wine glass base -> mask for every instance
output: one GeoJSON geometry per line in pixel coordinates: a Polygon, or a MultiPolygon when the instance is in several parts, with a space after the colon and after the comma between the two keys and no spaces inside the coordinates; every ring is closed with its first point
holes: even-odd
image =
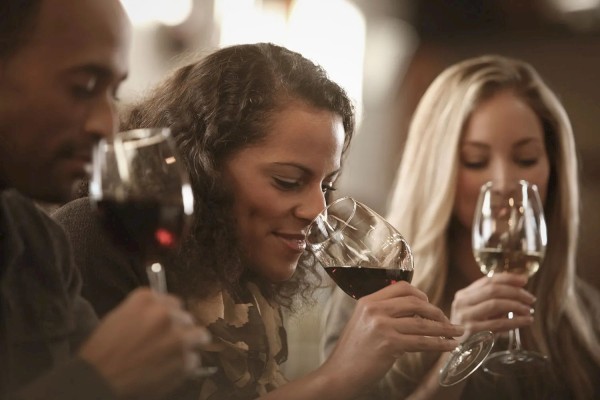
{"type": "Polygon", "coordinates": [[[548,358],[541,354],[535,352],[525,351],[512,351],[508,350],[491,354],[485,361],[483,368],[487,373],[497,376],[505,376],[512,375],[521,376],[534,375],[548,366],[548,358]]]}
{"type": "Polygon", "coordinates": [[[479,368],[490,352],[494,343],[494,334],[489,331],[482,331],[471,336],[452,351],[450,356],[445,365],[440,371],[439,384],[445,387],[451,386],[464,380],[479,368]]]}

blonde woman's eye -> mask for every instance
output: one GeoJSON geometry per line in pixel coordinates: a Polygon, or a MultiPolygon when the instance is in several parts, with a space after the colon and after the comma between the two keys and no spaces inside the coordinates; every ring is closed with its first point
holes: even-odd
{"type": "Polygon", "coordinates": [[[487,161],[467,161],[463,160],[462,163],[465,168],[472,169],[482,169],[486,167],[487,165],[487,161]]]}
{"type": "Polygon", "coordinates": [[[524,167],[528,167],[533,166],[537,164],[538,160],[537,158],[533,159],[524,159],[518,160],[518,164],[524,167]]]}

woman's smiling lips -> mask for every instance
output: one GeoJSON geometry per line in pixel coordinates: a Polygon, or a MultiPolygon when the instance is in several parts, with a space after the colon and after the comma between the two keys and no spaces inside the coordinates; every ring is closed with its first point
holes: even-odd
{"type": "Polygon", "coordinates": [[[284,244],[292,251],[300,253],[304,251],[306,247],[305,235],[301,234],[292,234],[277,232],[272,233],[281,240],[284,244]]]}

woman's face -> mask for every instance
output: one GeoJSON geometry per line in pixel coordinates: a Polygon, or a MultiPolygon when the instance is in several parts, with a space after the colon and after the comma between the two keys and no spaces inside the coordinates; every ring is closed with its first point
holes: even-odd
{"type": "Polygon", "coordinates": [[[545,201],[550,171],[549,161],[545,146],[543,131],[540,119],[526,103],[510,91],[503,91],[481,104],[473,113],[467,125],[459,147],[459,161],[457,189],[454,206],[454,216],[462,226],[470,231],[480,187],[489,180],[508,190],[521,178],[537,185],[543,202],[545,201]]]}
{"type": "Polygon", "coordinates": [[[265,141],[244,149],[232,156],[225,164],[225,180],[232,187],[235,201],[233,211],[237,224],[237,229],[246,263],[256,273],[272,282],[279,282],[290,278],[305,248],[305,230],[309,224],[325,206],[325,192],[332,187],[339,171],[345,135],[341,117],[329,111],[315,108],[299,101],[295,101],[274,115],[267,130],[265,141]]]}

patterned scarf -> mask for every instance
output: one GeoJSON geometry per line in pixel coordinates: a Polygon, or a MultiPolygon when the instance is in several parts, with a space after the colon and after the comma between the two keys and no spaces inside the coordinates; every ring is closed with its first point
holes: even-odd
{"type": "Polygon", "coordinates": [[[268,301],[255,284],[249,283],[237,303],[228,293],[221,292],[212,298],[194,302],[189,305],[190,310],[199,323],[207,327],[212,333],[215,343],[211,350],[202,352],[203,365],[217,366],[218,370],[214,375],[204,378],[201,384],[200,400],[215,400],[228,399],[237,400],[254,399],[288,382],[280,371],[280,366],[287,358],[287,348],[286,335],[279,306],[268,301]]]}

